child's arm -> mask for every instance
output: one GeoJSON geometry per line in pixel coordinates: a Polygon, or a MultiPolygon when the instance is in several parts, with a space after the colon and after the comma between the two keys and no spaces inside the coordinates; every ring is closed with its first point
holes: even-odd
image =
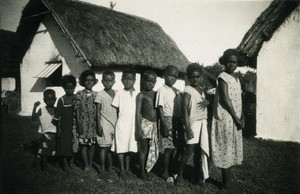
{"type": "Polygon", "coordinates": [[[80,114],[79,108],[77,108],[76,110],[75,108],[76,115],[75,119],[76,119],[77,128],[77,132],[80,134],[82,134],[83,130],[82,129],[81,123],[80,114]]]}
{"type": "Polygon", "coordinates": [[[57,137],[60,137],[61,133],[60,121],[61,117],[62,110],[63,106],[63,102],[61,98],[58,100],[57,107],[55,113],[55,115],[53,119],[52,118],[52,122],[57,128],[57,137]]]}
{"type": "Polygon", "coordinates": [[[41,104],[39,101],[38,101],[34,103],[32,114],[31,118],[32,120],[36,120],[40,115],[41,117],[41,109],[38,110],[38,112],[36,112],[37,107],[41,104]]]}
{"type": "Polygon", "coordinates": [[[140,139],[141,135],[140,136],[141,128],[141,120],[142,106],[143,94],[141,93],[139,93],[136,98],[136,121],[135,125],[136,123],[135,132],[135,137],[136,141],[140,139]]]}
{"type": "Polygon", "coordinates": [[[190,125],[189,118],[189,105],[191,97],[191,95],[185,92],[183,95],[183,115],[185,127],[186,131],[185,130],[186,134],[186,137],[188,140],[193,138],[194,136],[193,132],[190,125]]]}
{"type": "Polygon", "coordinates": [[[166,126],[167,126],[166,123],[165,118],[164,120],[164,116],[163,107],[162,106],[158,106],[159,117],[161,121],[161,128],[160,126],[161,133],[163,137],[167,137],[169,136],[169,132],[166,126]]]}
{"type": "Polygon", "coordinates": [[[243,124],[241,119],[239,118],[238,117],[235,112],[231,101],[228,94],[228,86],[226,82],[222,79],[220,78],[218,79],[220,92],[219,94],[220,98],[220,104],[222,104],[224,108],[231,116],[236,125],[239,130],[243,128],[243,124]]]}
{"type": "Polygon", "coordinates": [[[99,134],[100,138],[103,134],[103,128],[102,128],[100,120],[101,120],[101,104],[97,103],[96,104],[96,109],[97,107],[96,114],[96,130],[98,136],[99,134]]]}

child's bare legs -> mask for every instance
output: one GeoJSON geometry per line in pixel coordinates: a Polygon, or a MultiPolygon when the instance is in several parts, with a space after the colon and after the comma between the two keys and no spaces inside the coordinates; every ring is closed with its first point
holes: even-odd
{"type": "Polygon", "coordinates": [[[172,149],[166,148],[164,153],[163,160],[163,172],[162,177],[166,179],[170,176],[169,174],[169,170],[170,160],[172,156],[173,158],[173,153],[174,149],[172,149]]]}
{"type": "Polygon", "coordinates": [[[121,177],[125,175],[124,160],[124,153],[119,153],[117,154],[118,158],[120,171],[120,175],[121,177]]]}
{"type": "Polygon", "coordinates": [[[79,146],[81,147],[80,151],[81,151],[82,160],[83,164],[83,169],[84,171],[88,170],[88,165],[89,167],[88,163],[87,148],[87,146],[83,145],[79,146]]]}
{"type": "Polygon", "coordinates": [[[43,171],[47,170],[48,166],[47,163],[47,156],[45,156],[41,155],[41,167],[42,171],[43,171]]]}
{"type": "Polygon", "coordinates": [[[90,169],[92,166],[94,155],[94,150],[95,146],[94,145],[90,145],[89,147],[88,145],[88,157],[89,161],[88,159],[89,162],[88,165],[90,169]]]}
{"type": "Polygon", "coordinates": [[[222,174],[223,183],[223,187],[226,189],[229,189],[231,183],[230,168],[227,169],[221,168],[222,174]]]}
{"type": "Polygon", "coordinates": [[[140,170],[140,175],[142,179],[146,179],[147,178],[146,169],[145,171],[146,160],[148,155],[149,149],[149,139],[141,139],[138,143],[139,154],[140,170]]]}
{"type": "Polygon", "coordinates": [[[91,146],[85,145],[81,145],[81,152],[83,163],[83,170],[85,171],[89,170],[92,165],[94,154],[94,145],[89,145],[91,146]]]}
{"type": "Polygon", "coordinates": [[[176,179],[176,184],[180,184],[182,182],[183,178],[183,172],[187,161],[194,150],[195,145],[193,144],[188,144],[185,149],[179,164],[179,168],[178,175],[176,179]]]}
{"type": "Polygon", "coordinates": [[[105,166],[107,157],[108,149],[107,147],[100,147],[100,166],[99,170],[100,172],[104,172],[105,170],[105,166]]]}
{"type": "Polygon", "coordinates": [[[129,153],[121,153],[117,154],[118,156],[119,163],[120,173],[120,177],[124,177],[125,176],[125,172],[128,171],[129,171],[130,165],[130,157],[129,153]]]}
{"type": "Polygon", "coordinates": [[[125,156],[125,171],[128,172],[130,171],[130,155],[131,154],[127,153],[123,156],[125,156]]]}
{"type": "Polygon", "coordinates": [[[110,148],[111,147],[107,148],[106,157],[107,171],[107,172],[111,172],[112,164],[112,155],[110,151],[109,152],[110,148]]]}

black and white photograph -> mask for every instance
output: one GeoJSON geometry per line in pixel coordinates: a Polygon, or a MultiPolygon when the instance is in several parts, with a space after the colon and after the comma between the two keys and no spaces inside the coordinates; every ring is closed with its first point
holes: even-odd
{"type": "Polygon", "coordinates": [[[1,139],[0,193],[224,193],[228,194],[261,193],[300,193],[300,62],[300,0],[72,0],[0,0],[0,15],[1,139]]]}

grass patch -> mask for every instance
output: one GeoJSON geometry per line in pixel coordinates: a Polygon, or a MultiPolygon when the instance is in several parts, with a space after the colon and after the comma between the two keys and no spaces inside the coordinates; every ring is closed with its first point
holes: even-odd
{"type": "MultiPolygon", "coordinates": [[[[2,119],[1,170],[1,192],[6,193],[112,193],[211,193],[216,193],[220,192],[219,188],[214,184],[207,184],[202,187],[191,182],[188,177],[193,170],[191,160],[188,162],[186,178],[182,186],[178,187],[166,182],[159,177],[161,166],[157,165],[155,169],[150,174],[152,180],[148,182],[144,182],[138,178],[135,173],[131,174],[127,180],[118,179],[116,166],[109,177],[98,175],[95,169],[88,172],[83,172],[78,165],[73,171],[65,172],[58,167],[51,165],[48,172],[42,172],[38,169],[31,168],[33,156],[30,150],[30,142],[39,138],[37,131],[38,124],[33,122],[27,117],[22,117],[14,115],[4,115],[2,119]]],[[[246,193],[300,193],[300,145],[295,143],[270,141],[255,139],[244,139],[244,160],[243,165],[234,167],[232,171],[234,180],[244,187],[246,193]]],[[[210,176],[217,182],[221,183],[221,175],[220,170],[211,165],[210,170],[210,176]]],[[[94,163],[96,169],[98,162],[97,156],[94,163]]]]}

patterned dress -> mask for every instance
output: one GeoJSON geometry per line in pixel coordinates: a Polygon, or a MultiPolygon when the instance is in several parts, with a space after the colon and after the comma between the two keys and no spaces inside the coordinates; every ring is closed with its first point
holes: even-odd
{"type": "MultiPolygon", "coordinates": [[[[243,150],[242,131],[240,130],[238,131],[236,126],[232,118],[228,112],[220,105],[219,96],[219,84],[217,81],[217,89],[215,97],[214,114],[212,124],[211,135],[212,157],[215,166],[222,168],[228,168],[234,165],[241,164],[243,159],[243,150]]],[[[225,72],[224,72],[219,75],[218,79],[220,78],[226,82],[228,87],[228,94],[233,106],[235,112],[240,119],[242,112],[241,85],[238,79],[232,76],[225,72]]]]}
{"type": "MultiPolygon", "coordinates": [[[[73,107],[74,105],[75,119],[76,117],[77,108],[79,111],[79,118],[81,122],[81,127],[83,131],[81,135],[76,132],[77,126],[76,122],[74,122],[73,132],[75,133],[78,138],[78,143],[75,142],[75,144],[90,145],[95,144],[97,135],[96,132],[96,105],[94,102],[97,94],[98,93],[93,91],[91,94],[87,94],[83,89],[82,91],[78,91],[75,97],[75,98],[74,102],[73,107]]],[[[76,146],[72,149],[76,150],[76,146]]]]}

